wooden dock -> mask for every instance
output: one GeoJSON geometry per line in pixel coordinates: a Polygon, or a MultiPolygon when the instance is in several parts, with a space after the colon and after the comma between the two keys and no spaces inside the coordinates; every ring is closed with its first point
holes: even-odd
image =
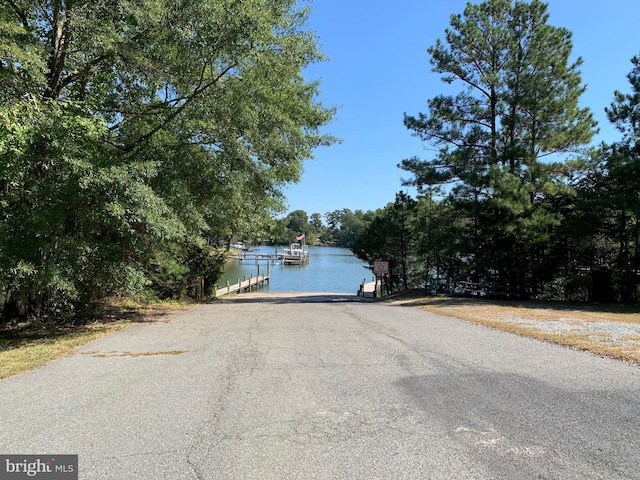
{"type": "Polygon", "coordinates": [[[259,275],[255,276],[251,275],[249,279],[241,280],[239,277],[236,284],[231,285],[229,281],[226,282],[226,286],[219,288],[217,285],[214,293],[215,297],[219,297],[230,294],[249,292],[255,289],[256,290],[270,281],[270,275],[259,275]]]}
{"type": "Polygon", "coordinates": [[[381,282],[374,278],[372,282],[366,282],[366,279],[364,279],[358,291],[358,296],[364,298],[377,298],[382,296],[381,286],[381,282]]]}
{"type": "Polygon", "coordinates": [[[282,264],[285,265],[304,265],[309,262],[309,257],[308,255],[296,256],[284,255],[282,258],[282,264]]]}
{"type": "Polygon", "coordinates": [[[284,255],[283,253],[262,253],[246,252],[242,252],[237,254],[232,255],[228,258],[236,259],[241,263],[245,261],[260,263],[260,262],[275,263],[281,261],[284,255]]]}
{"type": "Polygon", "coordinates": [[[234,293],[250,292],[264,286],[270,282],[270,272],[271,270],[270,265],[267,265],[267,275],[261,275],[260,266],[258,263],[257,270],[257,275],[250,274],[249,280],[245,276],[242,281],[239,277],[236,284],[230,284],[230,280],[226,282],[226,286],[220,287],[217,284],[214,290],[214,296],[217,297],[234,293]]]}
{"type": "Polygon", "coordinates": [[[288,249],[282,252],[268,253],[259,253],[248,251],[244,251],[236,254],[230,255],[230,258],[237,260],[241,263],[246,262],[252,262],[257,264],[266,263],[274,264],[279,263],[283,265],[305,265],[309,260],[309,256],[308,252],[304,253],[296,254],[287,253],[288,249]]]}

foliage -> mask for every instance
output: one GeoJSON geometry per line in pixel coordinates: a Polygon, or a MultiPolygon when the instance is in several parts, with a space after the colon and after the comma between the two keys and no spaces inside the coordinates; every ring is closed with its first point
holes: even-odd
{"type": "Polygon", "coordinates": [[[595,125],[589,110],[578,106],[578,101],[583,90],[578,69],[582,60],[570,63],[571,35],[566,29],[548,25],[547,5],[536,0],[529,3],[504,0],[489,0],[476,5],[468,3],[463,15],[453,15],[444,42],[439,40],[429,50],[434,71],[440,73],[445,83],[460,85],[460,94],[440,95],[428,100],[429,113],[405,117],[405,125],[416,136],[440,148],[435,158],[425,161],[415,158],[404,160],[400,166],[414,176],[405,183],[420,187],[445,186],[449,194],[446,201],[461,218],[459,234],[463,236],[460,257],[467,259],[469,279],[503,285],[521,296],[536,295],[548,275],[548,246],[553,232],[563,219],[552,207],[556,197],[570,194],[563,180],[563,165],[559,162],[542,162],[542,158],[570,152],[589,142],[595,125]]]}
{"type": "Polygon", "coordinates": [[[288,245],[297,241],[298,237],[304,234],[306,243],[310,245],[315,245],[317,238],[314,228],[309,222],[309,218],[306,212],[302,210],[296,210],[288,213],[286,217],[279,219],[273,229],[271,230],[271,234],[269,239],[270,243],[277,245],[288,245]]]}
{"type": "Polygon", "coordinates": [[[415,268],[419,273],[416,277],[417,285],[423,285],[431,292],[448,292],[452,291],[457,282],[468,277],[470,273],[469,266],[464,260],[463,252],[469,251],[471,246],[464,243],[469,238],[464,234],[467,227],[465,219],[459,216],[450,203],[441,201],[435,190],[429,189],[426,194],[419,197],[414,214],[415,248],[415,268]]]}
{"type": "Polygon", "coordinates": [[[581,262],[573,268],[572,277],[577,277],[576,267],[589,268],[593,273],[590,284],[585,286],[589,299],[594,301],[637,300],[638,273],[640,268],[640,226],[638,221],[640,212],[640,58],[635,56],[632,60],[633,68],[628,77],[632,93],[615,92],[615,100],[606,110],[610,120],[622,134],[622,139],[611,145],[602,145],[587,161],[584,169],[585,173],[575,184],[579,194],[574,211],[570,218],[571,226],[568,237],[573,247],[573,257],[581,262]]]}
{"type": "Polygon", "coordinates": [[[589,111],[577,104],[583,89],[579,72],[580,60],[570,63],[571,35],[566,29],[549,26],[545,3],[489,0],[476,5],[468,4],[463,15],[453,15],[444,41],[439,41],[429,49],[433,67],[451,87],[460,86],[459,93],[436,96],[428,101],[429,112],[415,116],[405,116],[405,125],[415,135],[439,149],[433,158],[424,161],[416,157],[404,160],[400,166],[412,175],[404,183],[418,188],[417,204],[406,210],[407,222],[401,222],[391,213],[398,208],[398,200],[379,212],[355,243],[353,252],[371,263],[375,258],[400,259],[406,246],[408,285],[453,293],[464,282],[476,292],[488,295],[531,297],[559,300],[638,301],[640,266],[640,58],[635,56],[629,76],[630,93],[617,92],[606,114],[622,135],[619,141],[588,150],[584,149],[596,127],[589,111]],[[398,235],[406,225],[409,236],[398,235]]]}
{"type": "Polygon", "coordinates": [[[396,200],[377,213],[373,220],[356,239],[351,248],[354,254],[359,258],[371,264],[377,259],[389,261],[391,273],[390,279],[393,286],[398,286],[405,290],[413,285],[411,277],[412,273],[410,265],[416,263],[410,258],[411,252],[415,251],[414,244],[415,240],[414,235],[413,220],[416,201],[403,192],[399,192],[396,196],[396,200]]]}
{"type": "Polygon", "coordinates": [[[375,212],[369,211],[365,212],[361,210],[354,210],[346,209],[336,210],[325,214],[328,226],[326,233],[326,241],[342,247],[351,248],[355,241],[362,233],[375,216],[375,212]]]}
{"type": "Polygon", "coordinates": [[[306,66],[324,58],[306,24],[308,11],[292,0],[167,0],[128,0],[75,2],[26,0],[0,3],[0,29],[4,40],[0,50],[0,286],[5,320],[15,316],[56,316],[115,294],[128,295],[154,286],[162,296],[188,293],[188,283],[196,276],[214,277],[218,264],[203,245],[230,240],[233,236],[262,235],[271,229],[273,215],[283,209],[282,186],[299,179],[303,160],[310,158],[315,147],[332,143],[333,137],[319,133],[319,128],[329,122],[335,112],[317,102],[318,82],[306,82],[300,73],[306,66]],[[167,291],[159,287],[158,275],[173,279],[167,291]]]}
{"type": "Polygon", "coordinates": [[[286,217],[279,219],[272,228],[268,236],[270,244],[283,245],[293,242],[300,235],[304,233],[307,245],[329,245],[350,248],[358,237],[375,216],[373,211],[364,212],[360,210],[353,211],[346,208],[325,213],[326,225],[322,221],[323,216],[317,212],[309,215],[303,210],[296,210],[288,213],[286,217]]]}
{"type": "MultiPolygon", "coordinates": [[[[406,210],[409,241],[406,252],[409,287],[426,286],[432,292],[457,293],[461,285],[472,285],[471,289],[478,294],[504,296],[534,296],[538,299],[605,302],[618,301],[637,301],[640,276],[640,121],[640,59],[634,56],[632,72],[627,76],[631,87],[630,93],[615,92],[614,101],[606,111],[622,135],[620,141],[588,150],[563,162],[541,162],[534,156],[518,167],[519,174],[510,174],[510,163],[503,164],[504,148],[497,142],[497,163],[486,162],[454,163],[464,157],[458,148],[443,149],[438,157],[430,162],[411,159],[402,164],[415,177],[407,182],[418,187],[419,195],[416,205],[406,210]],[[527,171],[536,171],[537,175],[522,175],[527,171]],[[437,163],[448,158],[452,164],[437,163]],[[473,185],[471,179],[481,179],[473,185]],[[523,189],[528,194],[519,197],[523,189]],[[455,177],[452,185],[446,184],[455,177]]],[[[401,257],[401,225],[391,213],[399,205],[397,201],[379,212],[354,245],[354,252],[361,258],[370,262],[377,258],[392,259],[401,257]]]]}
{"type": "Polygon", "coordinates": [[[148,264],[148,268],[145,272],[150,281],[152,291],[159,299],[182,298],[188,297],[197,298],[195,289],[196,281],[200,277],[204,280],[205,290],[204,294],[208,296],[212,294],[216,282],[223,271],[226,258],[224,254],[208,245],[198,244],[183,244],[173,243],[164,251],[156,251],[155,255],[148,264]]]}

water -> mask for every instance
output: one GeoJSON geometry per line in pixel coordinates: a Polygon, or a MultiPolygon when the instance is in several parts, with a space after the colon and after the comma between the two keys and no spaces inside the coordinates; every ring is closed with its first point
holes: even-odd
{"type": "MultiPolygon", "coordinates": [[[[371,281],[371,271],[364,268],[366,264],[357,258],[349,249],[333,247],[309,247],[309,262],[305,265],[290,265],[270,264],[270,283],[260,290],[267,292],[310,292],[349,293],[356,294],[363,279],[371,281]]],[[[232,284],[236,283],[238,278],[242,279],[251,275],[256,276],[258,271],[255,261],[242,261],[232,260],[227,264],[223,277],[217,282],[220,287],[224,286],[227,280],[232,284]]],[[[259,254],[275,253],[275,247],[260,247],[259,254]]],[[[267,261],[260,261],[260,274],[267,274],[267,261]]],[[[277,251],[282,252],[284,248],[280,247],[277,251]]]]}

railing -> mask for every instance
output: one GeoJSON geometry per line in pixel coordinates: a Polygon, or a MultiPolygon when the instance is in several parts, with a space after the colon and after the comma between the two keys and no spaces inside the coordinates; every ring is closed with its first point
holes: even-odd
{"type": "Polygon", "coordinates": [[[382,285],[380,279],[373,278],[373,280],[367,283],[365,278],[363,279],[358,292],[358,296],[365,298],[377,298],[382,296],[382,285]]]}
{"type": "Polygon", "coordinates": [[[270,265],[267,269],[267,275],[260,275],[260,268],[258,265],[258,273],[256,276],[250,275],[249,279],[244,278],[242,281],[238,277],[237,283],[232,285],[229,280],[226,282],[226,286],[220,288],[217,284],[213,296],[218,297],[234,293],[240,293],[260,288],[270,281],[270,265]]]}
{"type": "Polygon", "coordinates": [[[242,252],[234,254],[229,257],[237,260],[241,263],[244,261],[252,261],[256,263],[263,261],[274,263],[281,260],[284,255],[283,253],[272,253],[268,254],[248,252],[242,252]]]}

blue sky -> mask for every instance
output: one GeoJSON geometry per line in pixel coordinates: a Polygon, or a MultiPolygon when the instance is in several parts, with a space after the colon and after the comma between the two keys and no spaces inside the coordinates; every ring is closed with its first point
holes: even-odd
{"type": "MultiPolygon", "coordinates": [[[[451,14],[463,12],[466,0],[396,0],[391,2],[378,0],[316,0],[309,3],[313,9],[308,26],[319,35],[319,42],[329,61],[314,65],[305,72],[307,79],[322,79],[320,101],[339,107],[336,119],[324,130],[342,139],[342,143],[316,150],[314,159],[306,161],[301,182],[285,189],[290,211],[302,209],[310,215],[315,212],[322,214],[343,208],[367,210],[375,210],[394,200],[396,192],[403,190],[400,178],[409,176],[396,165],[403,159],[415,156],[429,158],[429,146],[412,136],[403,125],[403,113],[414,114],[426,111],[426,100],[445,91],[445,85],[438,74],[431,72],[427,48],[443,37],[451,14]]],[[[567,28],[573,33],[574,57],[583,57],[582,78],[588,89],[581,99],[581,104],[590,108],[599,124],[600,131],[593,143],[618,139],[617,131],[608,123],[603,109],[612,102],[614,90],[629,91],[627,76],[631,69],[630,59],[640,52],[640,2],[636,0],[550,0],[549,4],[550,24],[567,28]]]]}

